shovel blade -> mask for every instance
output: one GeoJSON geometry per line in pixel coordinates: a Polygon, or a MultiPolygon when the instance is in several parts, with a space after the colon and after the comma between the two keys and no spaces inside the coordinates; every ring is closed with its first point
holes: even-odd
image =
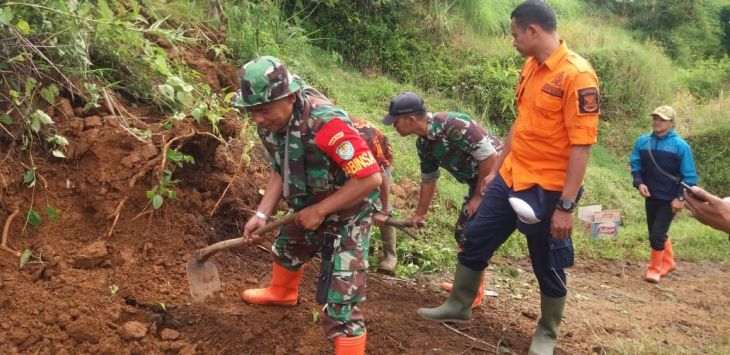
{"type": "Polygon", "coordinates": [[[213,262],[209,261],[202,262],[202,263],[195,260],[191,260],[186,265],[186,270],[190,287],[191,296],[194,302],[200,302],[217,291],[221,289],[221,284],[217,268],[213,262]]]}

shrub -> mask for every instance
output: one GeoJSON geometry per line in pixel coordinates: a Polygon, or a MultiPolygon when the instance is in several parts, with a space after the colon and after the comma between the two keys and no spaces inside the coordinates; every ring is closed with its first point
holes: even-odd
{"type": "Polygon", "coordinates": [[[693,95],[704,101],[717,96],[720,92],[730,90],[730,57],[725,56],[719,59],[712,59],[700,60],[694,63],[692,67],[681,71],[679,80],[693,95]]]}
{"type": "Polygon", "coordinates": [[[687,137],[687,140],[693,150],[693,154],[700,179],[699,184],[713,193],[723,196],[730,196],[730,185],[727,181],[727,177],[730,176],[730,155],[728,141],[727,137],[730,136],[730,125],[724,124],[699,134],[687,137]]]}
{"type": "Polygon", "coordinates": [[[582,51],[583,56],[587,58],[596,71],[601,83],[601,104],[602,118],[609,120],[619,120],[636,117],[642,115],[655,106],[669,99],[673,91],[674,77],[671,62],[664,57],[658,49],[652,50],[636,45],[627,47],[590,49],[582,51]]]}

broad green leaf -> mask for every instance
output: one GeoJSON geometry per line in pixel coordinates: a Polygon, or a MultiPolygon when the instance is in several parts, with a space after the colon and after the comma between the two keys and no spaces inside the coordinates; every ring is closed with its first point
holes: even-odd
{"type": "Polygon", "coordinates": [[[13,18],[13,15],[12,8],[8,7],[3,7],[5,8],[0,8],[0,24],[2,24],[6,26],[10,26],[13,18]]]}
{"type": "Polygon", "coordinates": [[[167,159],[173,162],[180,162],[183,160],[184,154],[176,150],[172,149],[168,149],[167,152],[167,159]]]}
{"type": "Polygon", "coordinates": [[[225,95],[224,100],[223,102],[227,104],[232,102],[233,98],[238,94],[234,91],[233,92],[229,92],[229,93],[225,95]]]}
{"type": "Polygon", "coordinates": [[[155,194],[152,200],[152,204],[154,209],[159,209],[160,207],[163,203],[163,199],[161,195],[157,194],[155,194]]]}
{"type": "Polygon", "coordinates": [[[31,209],[31,210],[28,215],[27,222],[29,224],[36,227],[40,225],[42,220],[40,215],[35,209],[31,209]]]}
{"type": "Polygon", "coordinates": [[[196,121],[199,121],[200,119],[203,115],[206,108],[204,105],[198,105],[192,110],[191,114],[196,121]]]}
{"type": "Polygon", "coordinates": [[[30,34],[30,27],[28,23],[25,20],[19,19],[15,26],[21,34],[26,35],[30,34]]]}
{"type": "Polygon", "coordinates": [[[146,191],[146,195],[147,199],[151,200],[156,193],[157,187],[154,188],[150,190],[146,191]]]}
{"type": "Polygon", "coordinates": [[[46,124],[53,124],[54,122],[48,114],[41,110],[36,110],[36,112],[32,114],[32,117],[37,117],[40,121],[41,123],[46,124]]]}
{"type": "Polygon", "coordinates": [[[58,88],[55,84],[52,84],[42,89],[40,93],[43,98],[50,104],[53,105],[55,101],[55,100],[59,93],[59,89],[58,88]]]}
{"type": "Polygon", "coordinates": [[[173,190],[169,189],[167,193],[170,200],[175,200],[176,198],[176,192],[173,190]]]}
{"type": "Polygon", "coordinates": [[[25,81],[25,95],[26,97],[30,97],[32,95],[35,88],[37,84],[37,80],[31,77],[27,77],[25,81]]]}
{"type": "Polygon", "coordinates": [[[35,118],[31,117],[31,122],[30,126],[33,131],[37,133],[38,132],[39,132],[41,125],[40,120],[37,118],[35,118]]]}
{"type": "Polygon", "coordinates": [[[53,156],[60,158],[66,158],[65,154],[62,151],[58,150],[53,150],[52,153],[53,156]]]}
{"type": "Polygon", "coordinates": [[[167,57],[163,55],[159,54],[155,58],[150,64],[151,67],[156,70],[162,75],[165,76],[169,75],[169,69],[167,63],[167,57]]]}
{"type": "Polygon", "coordinates": [[[166,84],[162,84],[157,86],[162,95],[166,97],[168,100],[173,101],[175,100],[175,92],[174,88],[170,85],[166,84]]]}
{"type": "Polygon", "coordinates": [[[12,124],[12,118],[8,115],[4,115],[0,116],[0,122],[4,123],[5,124],[12,124]]]}
{"type": "Polygon", "coordinates": [[[21,269],[28,263],[32,254],[31,250],[29,249],[24,249],[20,256],[19,267],[21,269]]]}
{"type": "Polygon", "coordinates": [[[46,209],[46,212],[50,220],[55,221],[59,219],[59,215],[56,209],[53,207],[49,205],[48,205],[46,209]]]}
{"type": "Polygon", "coordinates": [[[33,169],[26,171],[23,176],[23,183],[29,183],[29,187],[32,187],[35,183],[35,173],[34,169],[33,169]]]}
{"type": "Polygon", "coordinates": [[[167,81],[168,84],[172,85],[181,89],[186,92],[192,92],[193,88],[194,87],[183,80],[183,79],[177,76],[170,76],[167,81]]]}
{"type": "Polygon", "coordinates": [[[178,101],[187,107],[189,107],[193,106],[194,102],[194,98],[192,94],[190,92],[178,91],[176,96],[178,101]]]}
{"type": "Polygon", "coordinates": [[[68,145],[68,141],[64,136],[58,135],[53,135],[55,136],[48,137],[46,141],[51,142],[58,146],[63,147],[67,146],[68,145]]]}

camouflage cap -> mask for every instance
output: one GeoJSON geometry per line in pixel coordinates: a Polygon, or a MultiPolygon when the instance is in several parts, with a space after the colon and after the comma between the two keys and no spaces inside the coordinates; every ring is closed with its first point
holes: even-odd
{"type": "Polygon", "coordinates": [[[298,91],[302,86],[301,82],[289,73],[284,63],[272,56],[263,56],[246,63],[240,70],[238,76],[240,87],[240,95],[237,95],[234,105],[241,107],[255,106],[279,99],[298,91]]]}

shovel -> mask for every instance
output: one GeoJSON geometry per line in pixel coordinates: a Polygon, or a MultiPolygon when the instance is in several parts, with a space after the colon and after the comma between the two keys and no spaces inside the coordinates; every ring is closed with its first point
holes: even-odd
{"type": "MultiPolygon", "coordinates": [[[[207,259],[216,253],[222,250],[245,245],[243,237],[225,240],[195,251],[193,255],[193,259],[186,264],[186,270],[190,287],[191,296],[194,302],[199,302],[221,289],[221,284],[218,271],[215,264],[207,259]]],[[[292,213],[276,220],[258,229],[250,234],[261,236],[273,230],[290,222],[294,219],[295,215],[292,213]]]]}

